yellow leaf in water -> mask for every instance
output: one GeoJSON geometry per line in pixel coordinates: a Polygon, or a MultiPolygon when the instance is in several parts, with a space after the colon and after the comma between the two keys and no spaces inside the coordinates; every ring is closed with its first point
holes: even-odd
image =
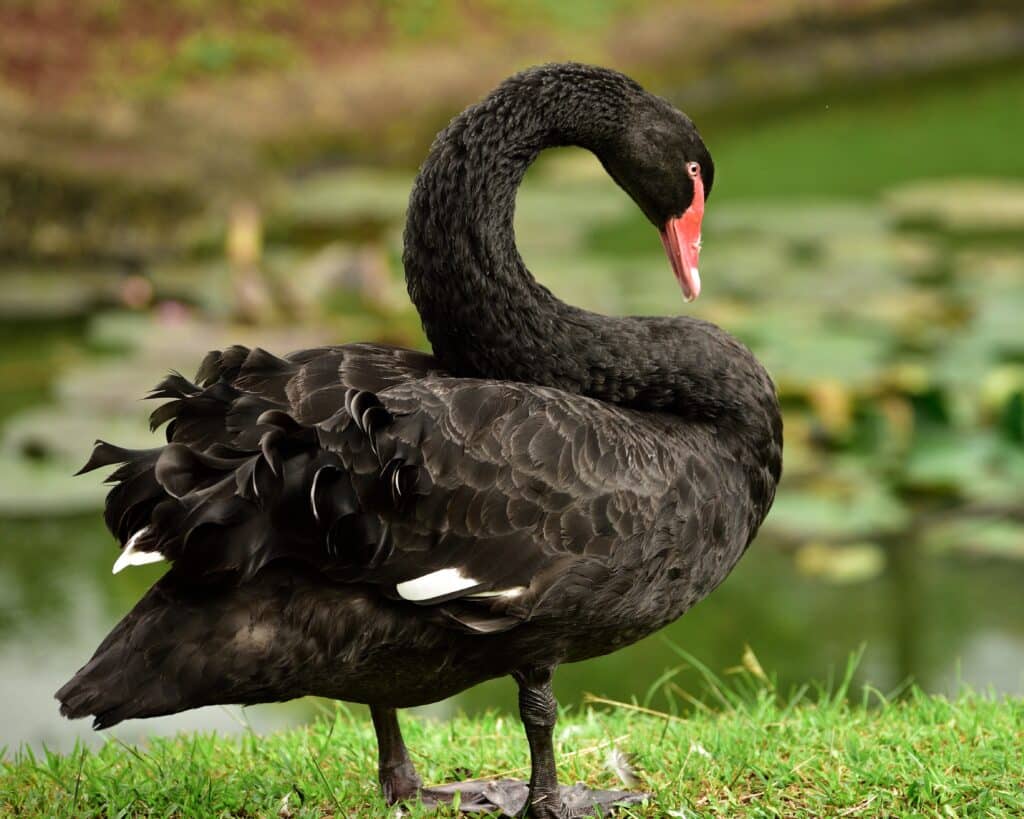
{"type": "Polygon", "coordinates": [[[986,374],[981,386],[981,397],[983,405],[990,411],[1000,409],[1010,398],[1013,394],[1024,388],[1024,366],[1017,364],[1007,364],[994,368],[986,374]]]}
{"type": "Polygon", "coordinates": [[[846,386],[841,382],[834,380],[825,380],[812,385],[809,392],[809,398],[817,417],[825,430],[834,435],[844,435],[849,429],[852,422],[852,402],[850,394],[846,386]]]}
{"type": "Polygon", "coordinates": [[[226,242],[228,256],[234,266],[249,267],[257,264],[262,254],[262,218],[260,212],[253,204],[241,203],[231,211],[226,242]]]}
{"type": "Polygon", "coordinates": [[[900,451],[905,451],[912,442],[915,421],[913,405],[906,397],[893,395],[883,398],[879,403],[879,408],[886,421],[886,426],[892,446],[900,451]]]}
{"type": "Polygon", "coordinates": [[[806,575],[818,577],[831,583],[849,583],[860,582],[874,578],[883,571],[885,564],[885,554],[880,547],[872,543],[856,543],[838,546],[817,542],[804,544],[796,553],[796,564],[798,569],[806,575]]]}
{"type": "Polygon", "coordinates": [[[927,368],[918,364],[903,362],[889,367],[884,374],[883,382],[886,386],[906,392],[916,392],[926,389],[932,382],[927,368]]]}

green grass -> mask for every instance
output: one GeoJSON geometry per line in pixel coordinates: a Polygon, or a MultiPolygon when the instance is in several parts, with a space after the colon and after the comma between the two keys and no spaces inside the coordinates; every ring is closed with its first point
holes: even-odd
{"type": "MultiPolygon", "coordinates": [[[[1016,816],[1024,814],[1024,700],[965,693],[951,700],[913,690],[891,702],[870,688],[853,698],[843,682],[834,693],[779,695],[749,653],[743,670],[726,687],[709,675],[703,702],[695,702],[667,680],[639,704],[592,700],[586,708],[564,714],[555,730],[562,782],[582,781],[597,787],[623,787],[607,760],[613,749],[620,749],[655,800],[624,815],[636,817],[691,816],[1016,816]],[[684,699],[695,704],[688,716],[678,716],[684,699]],[[659,711],[650,705],[668,697],[669,711],[659,711]]],[[[340,706],[327,710],[314,725],[264,737],[248,734],[235,738],[201,735],[152,740],[144,749],[111,741],[96,752],[79,748],[69,755],[18,751],[0,765],[0,814],[18,816],[387,816],[375,786],[375,742],[368,720],[340,706]]],[[[431,784],[464,777],[525,776],[529,760],[518,719],[491,713],[473,720],[462,716],[444,724],[405,718],[404,733],[424,780],[431,784]]],[[[410,806],[407,816],[450,815],[410,806]]]]}

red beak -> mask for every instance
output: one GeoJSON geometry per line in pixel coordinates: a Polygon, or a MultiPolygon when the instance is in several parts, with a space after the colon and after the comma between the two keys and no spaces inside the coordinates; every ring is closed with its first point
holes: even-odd
{"type": "Polygon", "coordinates": [[[699,296],[701,284],[698,268],[698,264],[701,241],[701,225],[704,212],[704,187],[699,171],[692,174],[694,189],[694,194],[691,204],[681,216],[669,220],[660,232],[662,241],[683,294],[685,301],[690,302],[699,296]]]}

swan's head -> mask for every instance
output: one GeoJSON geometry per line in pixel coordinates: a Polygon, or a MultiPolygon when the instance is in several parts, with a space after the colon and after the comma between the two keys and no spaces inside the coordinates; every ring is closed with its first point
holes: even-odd
{"type": "Polygon", "coordinates": [[[701,293],[698,266],[704,205],[713,185],[714,167],[712,159],[692,121],[666,101],[639,90],[629,109],[631,113],[622,124],[621,131],[602,153],[601,160],[611,176],[630,196],[659,231],[674,272],[687,302],[694,299],[701,293]]]}

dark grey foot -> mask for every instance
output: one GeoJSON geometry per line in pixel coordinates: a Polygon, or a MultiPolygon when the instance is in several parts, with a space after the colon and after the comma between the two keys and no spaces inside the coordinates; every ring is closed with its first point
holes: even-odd
{"type": "Polygon", "coordinates": [[[650,799],[650,794],[611,790],[592,790],[581,784],[560,787],[561,809],[554,809],[548,805],[537,805],[531,813],[526,811],[529,794],[528,783],[518,780],[501,779],[463,782],[422,789],[419,794],[425,807],[451,803],[457,792],[460,796],[460,810],[465,813],[499,813],[504,817],[530,816],[539,819],[568,819],[578,817],[609,817],[614,815],[618,807],[638,804],[650,799]]]}
{"type": "Polygon", "coordinates": [[[421,781],[410,761],[387,767],[382,766],[379,773],[379,779],[383,796],[388,805],[393,805],[408,800],[414,800],[421,787],[421,781]]]}

